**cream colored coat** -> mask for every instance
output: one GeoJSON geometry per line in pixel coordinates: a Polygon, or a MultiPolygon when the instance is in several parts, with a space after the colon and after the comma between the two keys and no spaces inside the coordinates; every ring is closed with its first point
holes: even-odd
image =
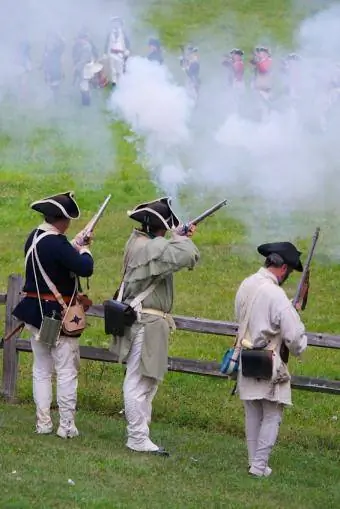
{"type": "MultiPolygon", "coordinates": [[[[240,325],[246,316],[247,305],[249,305],[249,295],[254,294],[256,288],[261,287],[254,300],[249,317],[248,328],[249,338],[255,347],[265,347],[271,344],[276,345],[274,352],[275,356],[279,356],[281,345],[283,341],[293,356],[298,356],[307,348],[307,338],[305,334],[305,328],[291,302],[284,291],[278,284],[277,278],[267,268],[261,268],[258,272],[247,278],[242,282],[238,290],[235,301],[235,312],[237,321],[240,325]]],[[[238,391],[241,400],[251,400],[264,399],[292,406],[291,395],[291,381],[275,384],[270,381],[245,378],[242,374],[242,366],[240,366],[238,377],[238,391]]]]}

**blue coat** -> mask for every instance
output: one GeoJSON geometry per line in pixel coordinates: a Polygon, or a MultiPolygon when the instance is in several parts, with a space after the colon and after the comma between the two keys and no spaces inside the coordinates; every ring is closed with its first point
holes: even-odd
{"type": "Polygon", "coordinates": [[[155,61],[159,63],[159,64],[163,64],[163,58],[162,51],[157,49],[150,52],[147,57],[149,61],[155,61]]]}
{"type": "MultiPolygon", "coordinates": [[[[80,254],[78,252],[67,239],[64,234],[46,236],[37,245],[37,252],[41,264],[47,274],[56,286],[62,296],[72,296],[74,291],[76,277],[91,277],[94,265],[92,257],[88,253],[80,254]]],[[[42,319],[38,298],[33,297],[25,297],[13,311],[13,315],[18,319],[35,327],[40,330],[42,319]]],[[[36,283],[35,281],[31,255],[28,259],[26,270],[25,282],[23,292],[33,292],[37,293],[36,283]]],[[[42,301],[43,312],[44,316],[52,316],[54,310],[59,315],[61,311],[61,306],[55,301],[42,301]]],[[[35,263],[37,279],[40,294],[51,294],[38,268],[37,263],[35,263]]],[[[29,236],[25,245],[25,256],[32,243],[35,232],[38,231],[38,237],[44,230],[34,230],[29,236]]]]}

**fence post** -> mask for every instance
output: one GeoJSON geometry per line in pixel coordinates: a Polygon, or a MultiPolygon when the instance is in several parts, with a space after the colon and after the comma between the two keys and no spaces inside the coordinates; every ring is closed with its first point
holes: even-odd
{"type": "MultiPolygon", "coordinates": [[[[2,389],[2,394],[5,399],[9,401],[14,401],[16,388],[18,363],[18,353],[16,349],[16,340],[19,334],[15,334],[12,338],[4,343],[3,350],[3,366],[2,389]]],[[[5,332],[5,336],[13,330],[19,323],[12,317],[12,311],[19,302],[23,282],[21,276],[11,274],[8,279],[8,284],[6,304],[5,332]]]]}

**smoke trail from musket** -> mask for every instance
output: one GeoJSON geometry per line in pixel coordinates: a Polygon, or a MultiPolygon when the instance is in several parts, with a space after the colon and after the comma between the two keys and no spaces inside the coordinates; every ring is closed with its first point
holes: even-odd
{"type": "Polygon", "coordinates": [[[193,104],[183,88],[176,84],[167,68],[141,57],[132,57],[128,62],[126,74],[122,78],[117,88],[113,93],[110,102],[110,107],[114,115],[126,121],[138,138],[139,159],[150,171],[153,178],[157,184],[171,194],[176,196],[178,187],[186,181],[186,173],[181,161],[181,156],[185,150],[189,150],[191,139],[189,122],[193,104]]]}

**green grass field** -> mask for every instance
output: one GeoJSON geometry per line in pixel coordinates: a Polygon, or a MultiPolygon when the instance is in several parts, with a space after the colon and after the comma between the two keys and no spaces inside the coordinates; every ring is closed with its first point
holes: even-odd
{"type": "MultiPolygon", "coordinates": [[[[168,460],[133,455],[124,449],[124,422],[118,413],[122,407],[121,391],[123,372],[120,366],[82,361],[79,388],[79,426],[82,436],[75,441],[63,442],[54,437],[34,436],[34,411],[31,386],[31,355],[21,354],[18,393],[21,406],[0,405],[1,456],[0,509],[97,508],[183,508],[316,509],[340,507],[339,456],[340,446],[339,399],[335,396],[297,391],[293,393],[294,407],[285,413],[279,440],[271,461],[274,472],[271,478],[263,481],[248,479],[245,445],[243,439],[243,414],[240,402],[230,395],[232,383],[189,375],[169,374],[160,388],[154,403],[153,436],[173,453],[168,460]],[[74,487],[68,484],[69,478],[75,482],[74,487]]],[[[47,126],[36,114],[33,128],[28,128],[33,112],[26,111],[12,119],[10,108],[3,106],[0,136],[0,213],[2,228],[0,240],[0,292],[5,292],[9,273],[23,273],[23,243],[40,218],[28,208],[31,201],[58,191],[74,189],[82,211],[82,219],[71,226],[70,237],[85,224],[108,193],[113,195],[110,207],[97,228],[93,251],[97,269],[91,281],[90,295],[95,303],[100,303],[114,292],[119,282],[122,250],[133,225],[126,215],[126,210],[143,201],[162,194],[152,183],[146,170],[137,165],[135,148],[124,139],[129,133],[128,127],[119,122],[107,128],[106,135],[112,142],[114,158],[107,151],[102,167],[88,169],[86,149],[59,135],[57,111],[55,123],[47,126]],[[19,137],[24,125],[25,138],[19,137]],[[12,127],[9,135],[6,120],[12,127]]],[[[195,238],[201,253],[201,262],[195,271],[176,274],[175,314],[232,320],[235,292],[242,279],[257,269],[261,261],[249,244],[245,225],[235,220],[227,209],[200,226],[195,238]]],[[[169,0],[150,3],[144,17],[153,23],[169,48],[173,48],[197,29],[216,22],[221,35],[232,20],[237,20],[234,46],[250,48],[264,32],[290,49],[293,30],[305,14],[321,8],[331,2],[299,2],[299,9],[292,10],[293,2],[286,0],[210,0],[169,0]]],[[[312,289],[303,319],[309,331],[340,333],[340,317],[337,299],[340,264],[326,264],[316,256],[312,276],[312,289]]],[[[177,331],[171,342],[170,355],[219,361],[230,341],[225,338],[192,334],[177,331]]],[[[336,351],[310,348],[301,363],[291,362],[291,372],[339,380],[340,355],[336,351]]],[[[82,339],[82,343],[108,347],[101,320],[89,319],[90,325],[82,339]]],[[[75,108],[79,125],[90,120],[92,114],[75,108]]],[[[285,288],[292,297],[298,280],[294,274],[285,288]]],[[[295,239],[305,253],[311,238],[295,239]]],[[[192,213],[199,212],[203,205],[192,202],[192,213]]],[[[5,318],[1,307],[0,318],[5,318]]]]}

